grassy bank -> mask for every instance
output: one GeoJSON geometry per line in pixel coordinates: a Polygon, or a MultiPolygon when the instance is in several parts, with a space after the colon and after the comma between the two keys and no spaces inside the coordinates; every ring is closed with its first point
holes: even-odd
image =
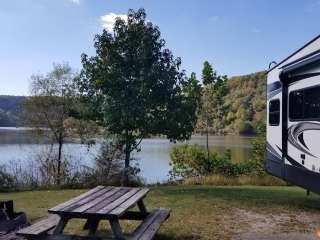
{"type": "Polygon", "coordinates": [[[286,186],[289,184],[279,179],[269,175],[264,174],[262,175],[248,175],[250,176],[244,175],[237,176],[231,177],[233,176],[227,176],[216,174],[213,175],[188,178],[180,182],[185,185],[202,185],[225,186],[241,186],[245,185],[256,186],[286,186]]]}
{"type": "MultiPolygon", "coordinates": [[[[202,186],[177,186],[155,187],[147,197],[146,201],[148,208],[161,207],[168,207],[172,209],[172,214],[170,218],[163,226],[157,239],[230,239],[252,232],[256,234],[272,233],[274,234],[286,232],[305,233],[313,234],[315,230],[320,224],[320,199],[317,195],[313,194],[307,198],[304,190],[294,187],[266,187],[230,186],[224,187],[202,186]]],[[[18,210],[25,211],[32,222],[47,215],[47,209],[80,194],[86,190],[60,190],[55,191],[34,191],[0,194],[0,199],[13,199],[18,210]]],[[[80,233],[81,231],[79,220],[68,225],[68,231],[80,233]]],[[[107,223],[101,223],[100,229],[110,229],[107,223]]],[[[128,230],[134,227],[134,226],[125,222],[126,229],[128,230]]]]}

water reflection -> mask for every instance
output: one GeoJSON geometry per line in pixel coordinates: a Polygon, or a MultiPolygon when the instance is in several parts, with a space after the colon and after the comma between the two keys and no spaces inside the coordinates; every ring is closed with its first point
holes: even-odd
{"type": "MultiPolygon", "coordinates": [[[[160,138],[144,139],[141,145],[142,151],[133,155],[139,160],[141,171],[141,176],[149,183],[162,182],[168,179],[168,173],[170,169],[170,152],[175,145],[179,145],[184,143],[175,144],[165,139],[160,138]]],[[[36,138],[30,129],[0,128],[0,164],[4,164],[10,161],[19,161],[23,164],[29,162],[34,156],[46,147],[45,138],[36,138]]],[[[209,136],[209,145],[212,150],[217,151],[221,153],[227,149],[231,149],[232,160],[236,162],[246,161],[250,158],[251,150],[250,137],[232,136],[209,136]]],[[[72,157],[77,161],[90,166],[99,149],[99,144],[97,144],[88,150],[86,146],[74,143],[67,143],[64,149],[65,153],[72,157]]],[[[197,144],[202,146],[206,146],[206,136],[193,136],[189,142],[191,144],[197,144]]]]}

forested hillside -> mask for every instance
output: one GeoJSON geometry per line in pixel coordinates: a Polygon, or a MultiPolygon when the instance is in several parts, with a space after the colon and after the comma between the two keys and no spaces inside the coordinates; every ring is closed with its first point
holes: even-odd
{"type": "MultiPolygon", "coordinates": [[[[200,113],[196,131],[198,133],[204,133],[206,130],[207,117],[204,115],[208,114],[209,122],[209,130],[211,134],[249,134],[254,133],[254,130],[258,124],[265,121],[266,78],[266,72],[260,72],[247,75],[233,77],[229,79],[225,79],[222,94],[217,102],[217,97],[214,96],[214,89],[212,93],[209,85],[203,88],[208,91],[209,97],[204,99],[203,107],[208,109],[200,113]]],[[[0,96],[0,126],[16,126],[21,110],[22,103],[25,97],[19,96],[0,96]]]]}
{"type": "Polygon", "coordinates": [[[0,127],[15,126],[17,125],[21,111],[22,104],[25,98],[26,97],[18,96],[14,96],[0,95],[0,127]]]}
{"type": "MultiPolygon", "coordinates": [[[[213,89],[209,97],[204,97],[203,100],[203,107],[209,106],[207,111],[202,111],[199,117],[196,132],[201,133],[206,132],[207,122],[208,119],[209,130],[211,134],[252,134],[257,126],[265,121],[266,93],[266,72],[259,72],[242,76],[238,76],[225,80],[225,85],[227,89],[221,98],[221,104],[215,104],[216,98],[210,97],[216,93],[213,89]]],[[[210,93],[210,88],[214,88],[214,86],[205,86],[210,93]]]]}

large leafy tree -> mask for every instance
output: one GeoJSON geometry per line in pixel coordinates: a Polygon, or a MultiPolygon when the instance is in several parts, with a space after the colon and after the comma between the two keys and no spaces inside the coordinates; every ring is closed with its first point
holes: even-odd
{"type": "Polygon", "coordinates": [[[190,94],[198,89],[196,84],[186,78],[184,71],[180,70],[181,59],[173,56],[170,50],[165,48],[165,42],[161,37],[159,28],[146,20],[146,14],[143,8],[137,11],[129,10],[126,21],[118,18],[115,23],[113,33],[103,29],[102,34],[96,36],[94,45],[96,50],[96,55],[91,57],[84,54],[82,56],[83,70],[79,86],[84,100],[90,104],[88,115],[90,119],[94,119],[107,128],[109,133],[116,135],[123,142],[125,157],[125,168],[123,172],[123,185],[128,184],[128,172],[130,168],[130,160],[132,151],[137,150],[143,138],[149,135],[165,135],[172,141],[189,139],[192,133],[196,122],[196,112],[199,99],[198,94],[190,94]]]}

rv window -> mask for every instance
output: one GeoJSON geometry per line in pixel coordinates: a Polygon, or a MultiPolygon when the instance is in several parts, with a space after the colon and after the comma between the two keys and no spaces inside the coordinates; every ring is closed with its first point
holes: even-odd
{"type": "Polygon", "coordinates": [[[303,90],[298,90],[300,91],[294,91],[290,93],[289,98],[289,114],[290,120],[303,119],[303,101],[304,95],[303,90]]]}
{"type": "Polygon", "coordinates": [[[274,99],[276,100],[271,100],[269,103],[269,124],[273,126],[278,126],[280,122],[280,100],[278,99],[274,99]]]}
{"type": "Polygon", "coordinates": [[[306,120],[316,120],[320,119],[320,86],[317,86],[309,88],[291,92],[289,96],[289,116],[291,121],[306,120]]]}

